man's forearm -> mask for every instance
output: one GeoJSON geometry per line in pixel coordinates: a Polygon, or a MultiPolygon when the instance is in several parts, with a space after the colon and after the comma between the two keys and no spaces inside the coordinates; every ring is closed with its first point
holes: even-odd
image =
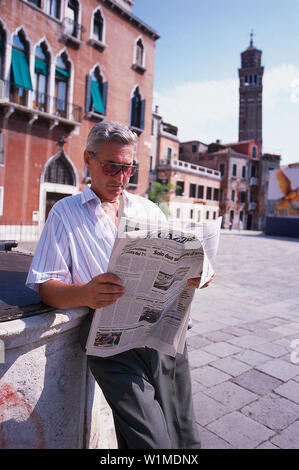
{"type": "Polygon", "coordinates": [[[121,279],[110,273],[105,273],[94,277],[87,284],[67,284],[57,280],[51,279],[40,285],[39,289],[39,293],[43,301],[47,304],[57,308],[71,308],[85,306],[96,309],[97,308],[101,308],[112,304],[120,297],[124,294],[124,290],[121,279]]]}
{"type": "Polygon", "coordinates": [[[54,280],[51,280],[39,285],[39,294],[45,304],[58,308],[71,308],[83,306],[87,306],[86,289],[85,284],[67,284],[60,281],[54,280]]]}

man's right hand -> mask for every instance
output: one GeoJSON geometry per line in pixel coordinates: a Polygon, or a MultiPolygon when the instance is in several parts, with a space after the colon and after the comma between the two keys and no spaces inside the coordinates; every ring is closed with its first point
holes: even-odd
{"type": "Polygon", "coordinates": [[[112,304],[121,297],[124,293],[124,289],[121,279],[117,276],[113,274],[109,273],[104,273],[106,274],[101,274],[95,277],[89,282],[84,286],[86,293],[86,304],[91,308],[95,309],[105,307],[112,304]]]}

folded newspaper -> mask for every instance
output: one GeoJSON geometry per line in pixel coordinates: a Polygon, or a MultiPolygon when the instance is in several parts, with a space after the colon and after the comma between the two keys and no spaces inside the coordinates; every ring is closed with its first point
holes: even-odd
{"type": "Polygon", "coordinates": [[[95,310],[86,346],[86,354],[105,357],[117,354],[133,348],[145,347],[152,348],[171,356],[182,353],[184,349],[191,302],[196,288],[187,284],[188,279],[201,277],[199,288],[204,285],[214,273],[213,266],[218,246],[221,223],[221,217],[210,223],[163,222],[158,225],[148,224],[144,221],[140,221],[123,217],[120,221],[117,237],[111,254],[107,271],[116,274],[122,281],[126,293],[111,305],[95,310]]]}

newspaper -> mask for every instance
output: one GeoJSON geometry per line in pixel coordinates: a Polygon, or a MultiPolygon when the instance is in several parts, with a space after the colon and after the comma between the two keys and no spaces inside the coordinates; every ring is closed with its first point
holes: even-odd
{"type": "Polygon", "coordinates": [[[86,346],[86,354],[104,357],[115,355],[133,348],[149,347],[171,356],[182,353],[184,349],[189,317],[190,306],[196,287],[188,285],[186,280],[201,277],[200,288],[210,279],[214,272],[213,266],[218,246],[221,223],[221,216],[214,222],[198,224],[183,222],[165,222],[155,225],[124,217],[120,220],[118,234],[111,255],[107,271],[116,274],[122,281],[125,291],[123,296],[110,306],[95,310],[86,346]]]}

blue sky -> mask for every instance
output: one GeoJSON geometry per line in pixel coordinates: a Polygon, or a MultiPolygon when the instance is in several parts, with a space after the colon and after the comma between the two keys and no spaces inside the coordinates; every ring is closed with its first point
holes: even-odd
{"type": "Polygon", "coordinates": [[[265,67],[263,97],[263,151],[282,154],[282,164],[299,161],[299,147],[297,143],[299,131],[299,0],[197,0],[136,0],[132,12],[158,32],[161,37],[156,44],[154,99],[164,120],[178,126],[180,141],[197,139],[207,143],[218,138],[224,143],[238,140],[238,69],[240,65],[240,53],[248,47],[250,39],[250,31],[254,30],[254,45],[263,51],[262,62],[265,67]]]}

